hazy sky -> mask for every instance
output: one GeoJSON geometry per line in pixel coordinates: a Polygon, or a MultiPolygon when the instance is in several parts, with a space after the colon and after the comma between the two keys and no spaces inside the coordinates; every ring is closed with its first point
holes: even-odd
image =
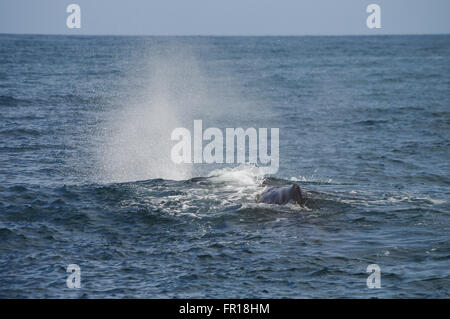
{"type": "Polygon", "coordinates": [[[78,34],[119,34],[142,35],[328,35],[351,34],[405,34],[450,33],[450,0],[266,0],[88,0],[0,0],[0,33],[78,34]],[[381,29],[369,29],[366,25],[366,6],[372,2],[381,6],[381,29]],[[66,7],[72,3],[80,4],[81,10],[81,29],[69,29],[66,25],[67,16],[66,7]]]}

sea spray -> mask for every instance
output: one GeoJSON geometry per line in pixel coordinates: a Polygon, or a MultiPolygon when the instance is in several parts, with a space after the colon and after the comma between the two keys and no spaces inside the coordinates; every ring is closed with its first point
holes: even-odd
{"type": "Polygon", "coordinates": [[[220,123],[229,127],[238,127],[243,118],[255,118],[259,113],[254,111],[256,106],[240,95],[232,77],[228,77],[219,83],[206,76],[203,70],[207,65],[199,65],[196,58],[199,53],[193,51],[189,45],[170,42],[154,43],[148,48],[148,53],[137,68],[128,70],[123,83],[132,93],[128,92],[118,108],[112,108],[100,126],[96,137],[99,142],[94,145],[97,163],[91,175],[93,180],[100,183],[133,181],[159,178],[175,180],[182,180],[197,176],[205,176],[211,171],[228,165],[210,165],[182,163],[174,163],[171,159],[171,148],[177,143],[171,140],[171,132],[178,127],[188,127],[198,118],[209,124],[220,123]]]}
{"type": "Polygon", "coordinates": [[[126,80],[135,83],[135,93],[117,110],[111,110],[100,131],[102,143],[96,147],[96,151],[98,162],[98,169],[95,173],[95,179],[100,182],[119,182],[159,178],[179,180],[188,178],[192,176],[192,166],[187,164],[177,165],[170,160],[170,149],[172,145],[170,138],[170,132],[190,119],[190,114],[195,114],[196,108],[201,107],[201,97],[205,91],[202,78],[195,60],[189,50],[184,50],[170,45],[154,48],[150,48],[147,60],[142,62],[142,69],[130,70],[126,80]]]}

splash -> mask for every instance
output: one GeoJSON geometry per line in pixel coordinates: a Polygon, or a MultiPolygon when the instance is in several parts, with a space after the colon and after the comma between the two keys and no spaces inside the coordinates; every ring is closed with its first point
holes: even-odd
{"type": "Polygon", "coordinates": [[[174,129],[192,121],[191,116],[195,116],[197,109],[203,105],[199,101],[206,99],[204,94],[205,90],[204,80],[193,56],[189,51],[172,45],[149,49],[147,60],[142,63],[134,70],[129,71],[127,79],[127,85],[136,88],[123,103],[119,109],[111,110],[101,130],[101,142],[96,148],[98,169],[95,173],[97,182],[123,182],[159,178],[177,180],[192,178],[192,166],[188,164],[174,164],[170,158],[170,150],[172,146],[171,133],[174,129]]]}
{"type": "MultiPolygon", "coordinates": [[[[145,57],[140,62],[132,61],[136,65],[128,71],[123,85],[129,89],[118,107],[108,110],[108,116],[100,128],[99,141],[95,146],[97,164],[92,175],[95,181],[100,183],[121,182],[154,179],[184,180],[198,176],[207,176],[212,169],[223,167],[225,165],[174,164],[171,158],[171,150],[176,142],[171,140],[171,132],[178,127],[190,127],[195,119],[202,119],[205,125],[219,127],[247,127],[246,123],[241,124],[243,119],[256,119],[246,113],[252,113],[255,107],[241,96],[232,77],[222,75],[219,81],[215,72],[204,72],[197,61],[194,47],[172,40],[176,42],[153,43],[145,57]]],[[[207,68],[207,63],[202,67],[207,68]]]]}
{"type": "Polygon", "coordinates": [[[241,165],[236,167],[213,170],[209,175],[211,181],[218,184],[223,183],[234,186],[238,185],[243,186],[251,186],[260,187],[265,178],[264,170],[260,167],[253,165],[241,165]]]}

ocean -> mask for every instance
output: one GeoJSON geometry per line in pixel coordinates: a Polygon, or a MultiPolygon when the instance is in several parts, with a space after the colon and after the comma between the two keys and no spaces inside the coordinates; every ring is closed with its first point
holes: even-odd
{"type": "Polygon", "coordinates": [[[207,37],[61,36],[0,34],[0,298],[448,298],[450,294],[450,35],[402,36],[207,37]],[[183,127],[192,131],[194,120],[202,120],[204,128],[279,128],[279,170],[274,174],[264,174],[259,166],[236,164],[176,164],[171,161],[172,129],[183,127]],[[285,186],[298,183],[307,199],[305,206],[258,204],[255,197],[270,186],[285,186]],[[71,263],[80,268],[80,288],[69,288],[67,281],[71,263]],[[369,288],[367,266],[378,264],[380,288],[369,288]]]}

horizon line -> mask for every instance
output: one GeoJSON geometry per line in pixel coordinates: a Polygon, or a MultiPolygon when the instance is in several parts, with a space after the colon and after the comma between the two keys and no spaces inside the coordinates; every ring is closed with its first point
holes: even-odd
{"type": "Polygon", "coordinates": [[[15,35],[48,36],[94,36],[101,37],[99,36],[112,37],[314,37],[318,37],[361,36],[369,36],[367,37],[376,36],[426,36],[424,35],[435,36],[450,35],[450,33],[390,33],[368,34],[295,34],[241,34],[237,35],[233,34],[105,34],[79,34],[71,33],[73,34],[65,33],[20,33],[0,32],[0,35],[15,35]]]}

